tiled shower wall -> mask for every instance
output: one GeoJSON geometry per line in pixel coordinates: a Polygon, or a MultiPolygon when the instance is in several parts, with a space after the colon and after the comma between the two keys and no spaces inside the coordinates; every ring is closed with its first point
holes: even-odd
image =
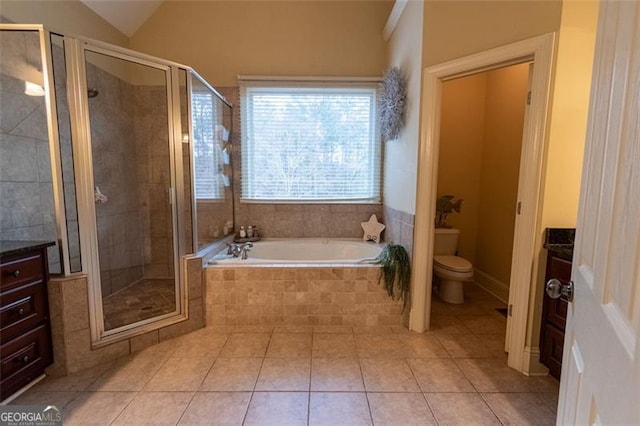
{"type": "Polygon", "coordinates": [[[170,277],[174,275],[171,207],[168,197],[170,177],[166,98],[166,88],[157,86],[134,86],[89,63],[87,69],[88,87],[97,89],[99,93],[97,97],[89,99],[95,184],[108,199],[105,203],[96,205],[102,288],[104,297],[144,277],[170,277]]]}
{"type": "Polygon", "coordinates": [[[144,259],[144,277],[173,277],[175,273],[173,259],[173,230],[172,213],[168,190],[171,186],[166,90],[165,86],[134,86],[134,130],[136,149],[136,156],[139,212],[143,237],[144,259]]]}
{"type": "Polygon", "coordinates": [[[131,189],[137,187],[138,178],[135,165],[136,151],[132,118],[134,110],[133,87],[127,83],[94,65],[87,63],[87,83],[89,88],[99,90],[99,96],[89,99],[89,107],[92,143],[94,183],[108,199],[105,203],[96,204],[96,214],[100,260],[102,294],[106,296],[143,277],[142,238],[139,215],[139,204],[137,191],[131,189]]]}
{"type": "MultiPolygon", "coordinates": [[[[44,97],[34,97],[25,95],[25,80],[31,80],[42,85],[39,37],[37,32],[11,31],[3,31],[0,39],[2,54],[0,65],[0,157],[0,238],[7,240],[57,240],[46,113],[44,97]]],[[[49,248],[50,271],[54,273],[60,272],[59,254],[57,246],[49,248]]]]}
{"type": "Polygon", "coordinates": [[[234,191],[235,195],[234,204],[234,211],[236,230],[242,225],[257,225],[263,236],[282,238],[313,237],[360,238],[364,235],[360,223],[367,221],[372,214],[376,214],[381,221],[384,213],[381,204],[257,204],[240,202],[241,168],[240,102],[238,87],[219,88],[220,93],[233,104],[233,136],[234,191]]]}

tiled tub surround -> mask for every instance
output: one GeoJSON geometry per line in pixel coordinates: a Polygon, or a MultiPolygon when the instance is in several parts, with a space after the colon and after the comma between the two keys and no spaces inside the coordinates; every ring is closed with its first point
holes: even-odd
{"type": "Polygon", "coordinates": [[[221,266],[210,266],[205,268],[206,290],[205,304],[207,325],[251,325],[264,324],[357,326],[400,325],[402,321],[402,302],[392,300],[378,281],[381,269],[376,266],[358,266],[330,265],[316,266],[301,264],[293,266],[264,266],[233,268],[221,266]]]}
{"type": "Polygon", "coordinates": [[[413,236],[415,219],[415,215],[394,209],[384,204],[384,209],[383,216],[386,227],[383,236],[383,240],[388,243],[397,244],[402,245],[407,251],[411,258],[413,247],[413,236]]]}

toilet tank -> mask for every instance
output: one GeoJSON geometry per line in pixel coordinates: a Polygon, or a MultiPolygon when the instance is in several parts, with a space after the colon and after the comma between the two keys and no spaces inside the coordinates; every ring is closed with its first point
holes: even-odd
{"type": "Polygon", "coordinates": [[[458,229],[450,228],[436,228],[434,235],[434,255],[456,255],[458,239],[460,232],[458,229]]]}

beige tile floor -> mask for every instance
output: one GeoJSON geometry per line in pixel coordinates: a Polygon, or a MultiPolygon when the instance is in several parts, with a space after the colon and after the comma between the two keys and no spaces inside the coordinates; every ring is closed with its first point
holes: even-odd
{"type": "Polygon", "coordinates": [[[222,328],[209,327],[146,349],[112,363],[61,378],[48,378],[15,400],[13,404],[49,404],[63,407],[64,425],[175,425],[372,425],[554,424],[558,390],[558,382],[548,377],[526,377],[508,368],[503,350],[505,319],[494,310],[501,303],[474,285],[466,289],[466,304],[455,306],[435,300],[433,306],[433,329],[424,334],[416,334],[400,327],[361,328],[341,326],[337,327],[277,326],[222,328]]]}

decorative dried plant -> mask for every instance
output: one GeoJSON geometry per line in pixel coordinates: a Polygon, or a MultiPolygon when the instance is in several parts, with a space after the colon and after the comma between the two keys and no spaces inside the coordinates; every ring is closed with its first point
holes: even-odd
{"type": "Polygon", "coordinates": [[[382,136],[385,141],[393,140],[398,138],[404,125],[404,120],[406,100],[406,83],[399,68],[397,67],[392,67],[384,74],[379,102],[381,129],[382,136]]]}

